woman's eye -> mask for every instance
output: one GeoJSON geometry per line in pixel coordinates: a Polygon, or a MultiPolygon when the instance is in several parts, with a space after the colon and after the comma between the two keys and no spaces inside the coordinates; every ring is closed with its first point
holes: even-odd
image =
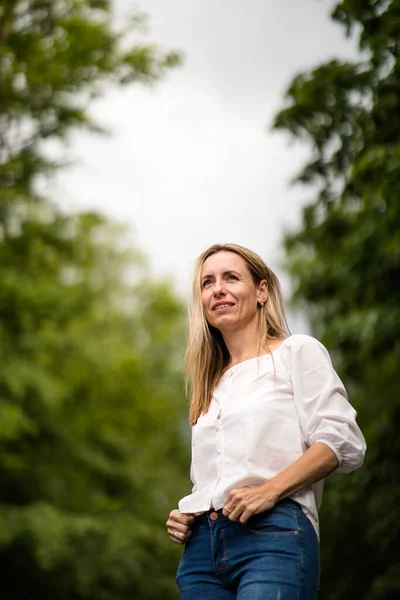
{"type": "Polygon", "coordinates": [[[202,287],[204,288],[211,284],[212,283],[210,279],[207,279],[202,282],[202,287]]]}
{"type": "Polygon", "coordinates": [[[230,274],[228,277],[228,279],[238,280],[238,277],[233,274],[230,274]]]}

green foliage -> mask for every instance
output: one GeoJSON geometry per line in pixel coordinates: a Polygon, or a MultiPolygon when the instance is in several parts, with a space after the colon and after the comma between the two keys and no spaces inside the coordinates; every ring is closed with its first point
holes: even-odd
{"type": "Polygon", "coordinates": [[[322,580],[321,597],[325,600],[387,600],[397,598],[400,592],[400,555],[396,535],[398,529],[400,486],[398,463],[400,448],[397,429],[400,421],[400,403],[396,391],[399,386],[400,337],[400,205],[398,198],[400,175],[400,1],[344,0],[333,9],[332,17],[359,38],[360,60],[354,63],[331,61],[295,78],[287,91],[287,107],[276,116],[274,127],[306,141],[312,146],[312,156],[295,181],[308,185],[317,198],[304,209],[302,230],[286,236],[288,267],[295,283],[295,299],[307,308],[315,331],[333,352],[335,361],[349,389],[369,446],[365,468],[349,477],[334,476],[329,482],[322,512],[322,580]]]}
{"type": "Polygon", "coordinates": [[[68,216],[54,214],[52,219],[21,219],[18,233],[5,237],[0,248],[0,309],[1,315],[0,424],[0,552],[2,564],[8,566],[0,588],[16,599],[31,591],[30,597],[49,598],[56,585],[59,598],[152,598],[167,592],[172,599],[177,556],[164,531],[165,516],[184,492],[187,441],[181,426],[185,404],[180,370],[183,335],[182,307],[165,284],[148,281],[145,262],[122,246],[123,232],[95,214],[68,216]],[[146,580],[151,570],[151,584],[146,580]]]}
{"type": "MultiPolygon", "coordinates": [[[[163,52],[152,44],[132,43],[132,36],[135,32],[135,19],[131,28],[118,31],[111,25],[110,1],[66,0],[0,0],[0,137],[0,191],[12,189],[12,196],[21,185],[25,189],[39,172],[50,170],[56,165],[45,153],[42,145],[45,140],[64,139],[73,127],[97,128],[87,113],[88,103],[111,86],[139,82],[151,83],[159,79],[166,70],[180,63],[180,55],[176,52],[163,52]]],[[[3,195],[3,201],[9,194],[3,195]]]]}
{"type": "Polygon", "coordinates": [[[0,526],[1,598],[41,598],[114,600],[177,597],[174,577],[180,551],[166,538],[165,523],[167,514],[187,488],[187,437],[184,422],[185,403],[181,371],[183,336],[182,306],[166,283],[151,280],[144,258],[129,247],[127,232],[96,213],[64,214],[52,201],[37,194],[37,177],[53,172],[58,165],[54,157],[54,142],[63,142],[74,127],[98,129],[87,113],[89,101],[113,85],[155,81],[169,68],[180,62],[177,53],[164,53],[153,45],[132,43],[132,28],[119,33],[113,28],[108,0],[0,0],[0,526]]]}

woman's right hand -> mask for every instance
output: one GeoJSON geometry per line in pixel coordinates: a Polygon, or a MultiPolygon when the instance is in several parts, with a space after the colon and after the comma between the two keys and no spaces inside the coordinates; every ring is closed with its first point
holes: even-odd
{"type": "Polygon", "coordinates": [[[194,518],[192,515],[181,513],[178,509],[174,509],[169,513],[169,517],[166,523],[168,533],[171,541],[180,545],[185,544],[189,539],[192,534],[192,527],[194,523],[194,518]]]}

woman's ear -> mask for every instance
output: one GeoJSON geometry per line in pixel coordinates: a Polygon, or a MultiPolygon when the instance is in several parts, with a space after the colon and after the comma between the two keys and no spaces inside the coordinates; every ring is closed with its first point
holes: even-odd
{"type": "Polygon", "coordinates": [[[268,285],[266,280],[262,280],[259,285],[258,288],[258,299],[257,297],[258,302],[263,303],[267,300],[268,294],[268,285]]]}

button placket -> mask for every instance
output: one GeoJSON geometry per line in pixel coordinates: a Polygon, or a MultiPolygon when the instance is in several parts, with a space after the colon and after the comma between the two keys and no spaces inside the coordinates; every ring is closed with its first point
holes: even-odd
{"type": "MultiPolygon", "coordinates": [[[[216,450],[218,458],[217,462],[218,478],[219,480],[223,475],[223,459],[224,451],[223,453],[224,441],[223,429],[222,424],[220,418],[215,422],[216,440],[216,450]]],[[[231,393],[232,389],[232,376],[234,375],[234,371],[230,371],[227,378],[224,389],[224,394],[223,399],[222,406],[219,406],[220,411],[219,416],[222,417],[224,410],[226,410],[226,402],[228,401],[227,396],[231,393]]]]}
{"type": "Polygon", "coordinates": [[[224,441],[223,418],[224,413],[226,410],[227,403],[230,399],[226,397],[232,392],[232,377],[235,371],[231,371],[227,375],[220,400],[218,403],[219,416],[214,423],[215,437],[215,445],[217,457],[217,480],[215,484],[214,491],[211,498],[214,499],[220,483],[223,478],[224,450],[224,441]]]}

